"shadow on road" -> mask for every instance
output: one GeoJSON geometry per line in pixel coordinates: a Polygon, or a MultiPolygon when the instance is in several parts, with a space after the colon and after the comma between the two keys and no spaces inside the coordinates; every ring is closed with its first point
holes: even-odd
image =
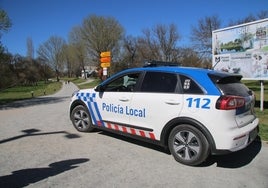
{"type": "MultiPolygon", "coordinates": [[[[260,137],[257,137],[255,141],[254,141],[246,148],[242,150],[228,154],[222,155],[217,155],[209,156],[207,160],[203,163],[196,167],[203,167],[210,166],[216,163],[217,167],[228,168],[239,168],[248,165],[257,155],[260,151],[262,146],[262,141],[261,143],[260,137]]],[[[164,148],[158,145],[153,144],[141,141],[127,137],[108,132],[102,131],[98,133],[101,134],[105,135],[131,143],[135,144],[155,150],[161,152],[171,155],[171,154],[167,148],[164,148]]],[[[173,159],[172,157],[171,160],[173,159]]]]}
{"type": "Polygon", "coordinates": [[[239,168],[244,166],[250,163],[257,155],[261,150],[262,146],[262,143],[259,137],[257,137],[248,147],[242,150],[228,154],[224,155],[218,155],[210,156],[207,161],[202,164],[201,166],[207,166],[211,165],[215,163],[217,164],[217,167],[228,168],[239,168]]]}
{"type": "Polygon", "coordinates": [[[35,98],[29,99],[15,101],[10,103],[0,105],[0,110],[5,110],[15,108],[20,108],[25,107],[38,105],[43,104],[49,104],[58,103],[64,101],[65,99],[69,99],[71,97],[39,97],[35,98]]]}
{"type": "Polygon", "coordinates": [[[90,160],[86,158],[79,158],[77,159],[73,159],[65,160],[49,164],[49,166],[48,167],[40,168],[32,168],[13,171],[11,175],[1,176],[0,179],[0,187],[7,188],[15,188],[27,186],[32,183],[35,183],[52,176],[54,176],[69,170],[79,167],[78,164],[87,162],[90,160]]]}
{"type": "Polygon", "coordinates": [[[22,130],[22,131],[24,134],[16,136],[2,140],[0,140],[0,144],[1,144],[12,141],[26,137],[33,136],[49,135],[54,134],[64,134],[66,138],[72,139],[75,138],[79,138],[80,136],[76,134],[72,134],[65,131],[61,131],[47,132],[40,132],[40,130],[36,129],[25,129],[27,130],[22,130]]]}
{"type": "MultiPolygon", "coordinates": [[[[138,145],[151,149],[161,152],[165,153],[170,154],[169,150],[167,148],[163,148],[162,146],[154,144],[149,142],[144,142],[146,141],[139,140],[129,137],[117,134],[109,131],[110,132],[106,131],[108,132],[104,131],[100,131],[96,130],[94,131],[99,133],[97,134],[100,134],[115,138],[115,139],[119,139],[123,141],[138,145]]],[[[137,138],[139,138],[138,136],[137,138]]]]}

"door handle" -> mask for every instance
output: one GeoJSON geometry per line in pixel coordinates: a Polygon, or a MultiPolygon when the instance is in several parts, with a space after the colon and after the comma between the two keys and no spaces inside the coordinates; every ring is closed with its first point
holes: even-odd
{"type": "Polygon", "coordinates": [[[164,102],[167,104],[172,105],[179,105],[180,103],[180,102],[172,100],[168,100],[164,102]]]}
{"type": "Polygon", "coordinates": [[[119,101],[126,102],[130,101],[129,100],[128,98],[120,98],[119,101]]]}

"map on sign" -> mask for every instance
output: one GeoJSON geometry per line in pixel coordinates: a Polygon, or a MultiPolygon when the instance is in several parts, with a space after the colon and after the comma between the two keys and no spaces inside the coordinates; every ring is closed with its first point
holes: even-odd
{"type": "Polygon", "coordinates": [[[262,80],[268,80],[268,19],[264,19],[253,22],[248,23],[213,31],[212,36],[212,42],[213,68],[216,70],[233,73],[237,73],[243,75],[243,79],[262,80]]]}

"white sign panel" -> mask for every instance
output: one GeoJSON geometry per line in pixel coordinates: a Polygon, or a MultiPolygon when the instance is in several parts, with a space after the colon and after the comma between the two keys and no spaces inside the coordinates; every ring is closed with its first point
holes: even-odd
{"type": "Polygon", "coordinates": [[[212,59],[213,69],[232,73],[237,73],[243,75],[243,79],[262,80],[268,80],[268,19],[264,19],[253,22],[223,29],[213,31],[212,36],[213,61],[212,59]]]}

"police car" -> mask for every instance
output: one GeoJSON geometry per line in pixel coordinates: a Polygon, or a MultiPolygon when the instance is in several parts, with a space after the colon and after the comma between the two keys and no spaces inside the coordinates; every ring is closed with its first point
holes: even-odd
{"type": "Polygon", "coordinates": [[[89,132],[95,129],[105,130],[158,144],[169,149],[176,161],[186,165],[197,165],[205,161],[210,154],[221,154],[240,150],[248,146],[256,137],[258,133],[258,125],[259,121],[254,112],[254,106],[255,98],[253,92],[240,82],[242,76],[205,69],[174,66],[152,66],[128,69],[116,74],[109,78],[93,89],[86,89],[80,90],[74,93],[70,104],[70,118],[75,128],[81,132],[89,132]]]}

